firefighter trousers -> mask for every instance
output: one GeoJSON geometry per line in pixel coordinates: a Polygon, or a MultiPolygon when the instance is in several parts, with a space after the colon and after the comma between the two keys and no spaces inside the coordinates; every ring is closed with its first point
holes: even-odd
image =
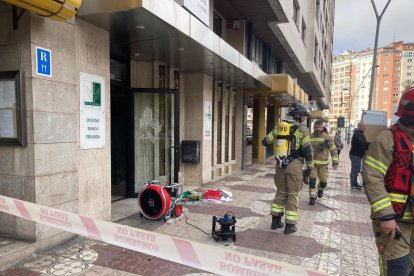
{"type": "Polygon", "coordinates": [[[328,167],[327,165],[324,165],[320,166],[316,166],[313,168],[309,177],[309,194],[310,198],[316,198],[317,196],[317,190],[324,190],[324,187],[325,189],[327,185],[328,173],[328,167]],[[319,183],[317,186],[317,179],[319,179],[319,183]]]}
{"type": "Polygon", "coordinates": [[[288,224],[296,224],[299,216],[298,213],[298,205],[300,197],[300,193],[303,185],[302,179],[303,175],[302,176],[303,162],[298,159],[293,159],[286,168],[280,168],[280,162],[276,162],[276,172],[274,180],[277,190],[274,200],[271,207],[271,215],[281,217],[285,213],[285,222],[288,224]]]}
{"type": "Polygon", "coordinates": [[[386,234],[381,231],[379,221],[373,219],[372,224],[380,260],[381,275],[387,276],[400,275],[414,275],[412,270],[414,257],[414,224],[411,223],[397,222],[400,232],[410,245],[409,245],[402,239],[398,240],[394,239],[390,240],[390,235],[386,234]]]}

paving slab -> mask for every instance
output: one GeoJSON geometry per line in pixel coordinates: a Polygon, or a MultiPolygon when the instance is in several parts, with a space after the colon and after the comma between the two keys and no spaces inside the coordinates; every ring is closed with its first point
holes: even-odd
{"type": "MultiPolygon", "coordinates": [[[[318,199],[316,205],[309,206],[308,186],[304,184],[299,205],[298,231],[290,235],[283,234],[283,229],[271,230],[270,206],[276,191],[273,181],[274,173],[274,160],[270,158],[263,164],[252,164],[244,171],[236,171],[229,175],[205,185],[191,187],[191,190],[203,191],[220,188],[232,192],[232,200],[228,202],[183,202],[184,212],[181,217],[172,219],[166,222],[142,218],[138,212],[136,199],[119,200],[112,204],[113,218],[117,223],[198,242],[281,261],[316,271],[333,275],[379,275],[378,258],[370,218],[370,208],[364,191],[354,191],[350,189],[349,179],[350,165],[348,154],[349,149],[347,145],[340,155],[340,166],[336,171],[330,170],[328,185],[322,199],[318,199]],[[212,216],[222,216],[230,210],[236,217],[236,243],[231,240],[216,242],[211,235],[212,216]]],[[[16,266],[0,271],[0,275],[123,275],[214,275],[204,271],[119,247],[81,237],[47,252],[42,252],[30,259],[24,260],[16,266]]],[[[0,243],[8,244],[10,240],[2,239],[0,243]]]]}

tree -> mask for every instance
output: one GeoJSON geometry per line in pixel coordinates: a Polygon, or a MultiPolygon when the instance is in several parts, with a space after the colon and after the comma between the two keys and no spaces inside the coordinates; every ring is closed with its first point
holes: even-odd
{"type": "Polygon", "coordinates": [[[406,80],[403,82],[401,84],[403,88],[402,94],[403,93],[410,88],[414,86],[414,80],[408,79],[410,80],[406,80]]]}

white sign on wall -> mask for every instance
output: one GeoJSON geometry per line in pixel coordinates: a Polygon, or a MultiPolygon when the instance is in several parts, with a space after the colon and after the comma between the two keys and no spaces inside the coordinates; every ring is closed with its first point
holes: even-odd
{"type": "Polygon", "coordinates": [[[308,101],[308,108],[312,109],[316,109],[317,108],[316,101],[315,100],[312,100],[308,101]]]}
{"type": "Polygon", "coordinates": [[[209,0],[184,0],[184,7],[187,9],[205,24],[209,27],[209,0]]]}
{"type": "Polygon", "coordinates": [[[205,101],[204,104],[204,124],[203,122],[204,128],[204,140],[212,140],[212,102],[210,101],[205,101]]]}
{"type": "Polygon", "coordinates": [[[105,79],[102,77],[81,72],[80,75],[80,148],[83,149],[102,148],[105,144],[105,79]]]}

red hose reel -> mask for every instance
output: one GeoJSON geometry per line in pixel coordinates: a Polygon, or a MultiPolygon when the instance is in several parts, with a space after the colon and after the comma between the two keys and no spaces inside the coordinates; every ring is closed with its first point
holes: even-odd
{"type": "Polygon", "coordinates": [[[180,184],[174,184],[167,186],[162,185],[159,181],[147,181],[139,193],[138,200],[138,204],[140,212],[140,217],[145,217],[152,220],[156,220],[161,218],[165,221],[170,218],[175,217],[181,216],[182,212],[182,206],[178,204],[182,198],[181,193],[173,199],[169,196],[176,193],[180,190],[181,186],[180,184]]]}

